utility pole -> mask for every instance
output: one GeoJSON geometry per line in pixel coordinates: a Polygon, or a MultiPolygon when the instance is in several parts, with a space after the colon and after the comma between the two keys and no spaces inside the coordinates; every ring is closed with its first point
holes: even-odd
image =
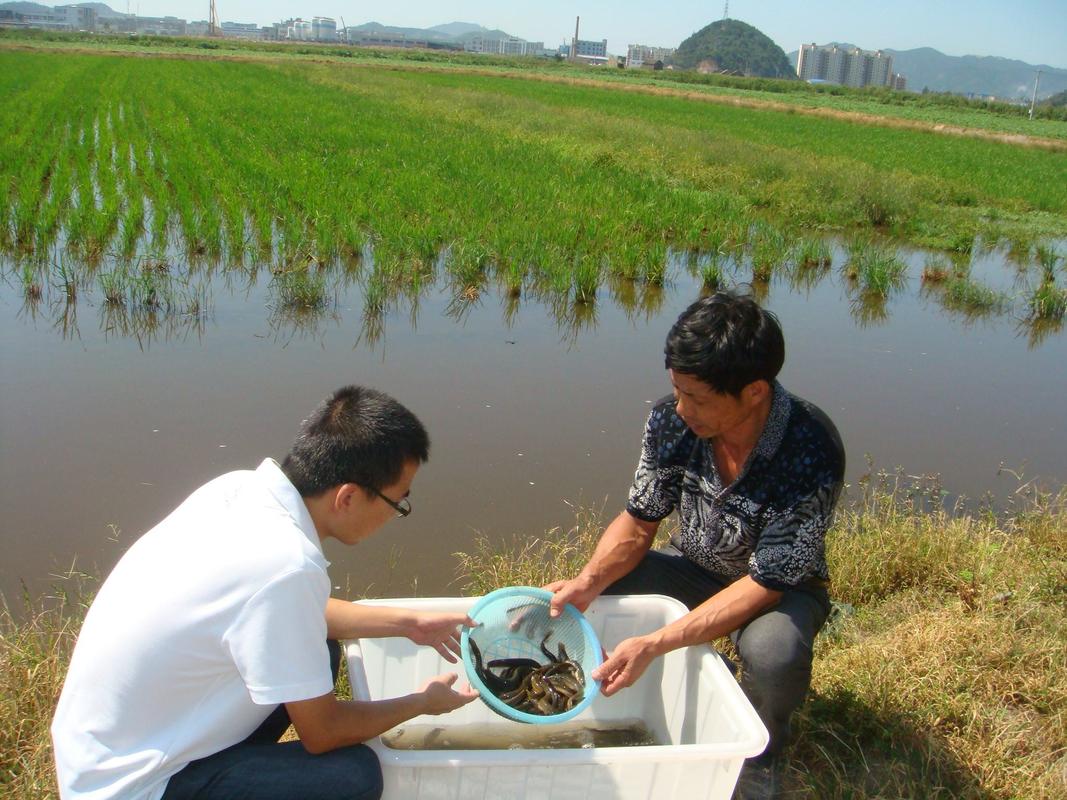
{"type": "Polygon", "coordinates": [[[1029,119],[1032,120],[1036,101],[1036,96],[1042,70],[1038,69],[1036,75],[1034,87],[1029,114],[1029,119]]]}

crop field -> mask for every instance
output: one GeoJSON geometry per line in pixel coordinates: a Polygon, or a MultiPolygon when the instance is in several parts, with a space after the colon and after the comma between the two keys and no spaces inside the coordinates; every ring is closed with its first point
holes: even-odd
{"type": "MultiPolygon", "coordinates": [[[[89,267],[149,257],[284,271],[296,304],[314,300],[319,271],[337,266],[362,272],[369,305],[395,290],[422,286],[443,271],[459,295],[475,293],[492,280],[514,295],[529,289],[582,302],[606,280],[627,279],[661,284],[670,258],[682,254],[713,280],[721,260],[750,265],[757,280],[789,264],[791,251],[830,231],[861,240],[880,238],[967,253],[977,240],[1009,242],[1028,257],[1043,240],[1067,235],[1067,152],[714,103],[572,83],[523,80],[519,77],[360,64],[140,57],[0,49],[0,138],[0,249],[17,262],[28,292],[41,272],[89,267]]],[[[116,298],[131,289],[111,272],[106,290],[116,298]]]]}

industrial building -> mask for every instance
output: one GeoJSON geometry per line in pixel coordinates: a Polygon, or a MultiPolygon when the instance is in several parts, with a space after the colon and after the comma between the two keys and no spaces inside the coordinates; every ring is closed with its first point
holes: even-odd
{"type": "Polygon", "coordinates": [[[492,37],[474,36],[463,43],[465,52],[489,54],[520,56],[544,56],[545,52],[544,42],[530,42],[517,37],[492,37]]]}

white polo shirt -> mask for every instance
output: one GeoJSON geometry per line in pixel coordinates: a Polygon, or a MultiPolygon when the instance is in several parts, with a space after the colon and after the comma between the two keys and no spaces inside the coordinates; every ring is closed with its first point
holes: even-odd
{"type": "Polygon", "coordinates": [[[203,486],[128,550],[99,590],[82,627],[51,728],[61,798],[159,800],[168,779],[188,763],[246,739],[279,703],[313,698],[333,691],[324,618],[330,587],[320,541],[303,500],[273,460],[265,460],[256,470],[228,473],[203,486]]]}

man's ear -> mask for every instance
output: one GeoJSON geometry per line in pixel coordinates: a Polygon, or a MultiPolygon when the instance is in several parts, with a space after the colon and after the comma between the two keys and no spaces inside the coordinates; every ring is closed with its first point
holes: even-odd
{"type": "Polygon", "coordinates": [[[335,511],[349,510],[353,502],[357,500],[356,493],[363,491],[360,487],[353,483],[344,483],[332,490],[334,494],[332,504],[335,511]]]}
{"type": "Polygon", "coordinates": [[[747,384],[742,391],[745,396],[746,400],[754,405],[761,403],[771,394],[771,388],[768,381],[760,379],[747,384]]]}

